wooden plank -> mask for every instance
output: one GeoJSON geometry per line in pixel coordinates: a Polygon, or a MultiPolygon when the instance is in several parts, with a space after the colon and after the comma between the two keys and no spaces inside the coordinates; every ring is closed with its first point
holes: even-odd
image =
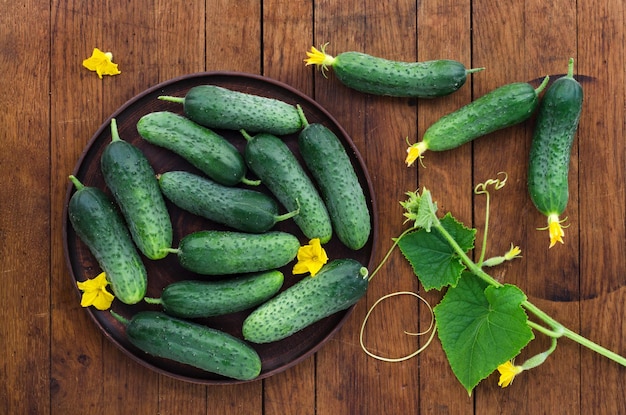
{"type": "Polygon", "coordinates": [[[0,99],[0,121],[5,131],[0,158],[0,173],[4,179],[0,204],[0,232],[3,242],[0,248],[0,266],[3,282],[0,297],[4,309],[3,322],[0,326],[0,348],[5,356],[0,361],[0,413],[49,414],[49,391],[47,377],[49,372],[50,316],[50,288],[48,282],[50,251],[48,239],[50,234],[49,184],[50,172],[48,125],[50,121],[48,86],[50,81],[47,60],[41,58],[50,39],[49,24],[50,9],[37,2],[3,3],[0,19],[0,83],[3,93],[0,99]]]}
{"type": "MultiPolygon", "coordinates": [[[[263,46],[263,75],[283,82],[311,97],[313,90],[313,76],[310,70],[304,66],[303,58],[313,37],[312,1],[296,2],[287,2],[280,0],[263,1],[263,46]]],[[[312,356],[294,367],[263,381],[263,411],[265,415],[278,414],[292,414],[311,415],[315,414],[315,400],[316,358],[312,356]]],[[[286,278],[292,277],[286,274],[286,278]]]]}
{"type": "MultiPolygon", "coordinates": [[[[626,320],[622,317],[626,298],[626,210],[626,147],[623,140],[626,135],[625,112],[626,94],[624,68],[626,64],[626,51],[624,47],[625,9],[624,3],[599,0],[591,4],[577,3],[579,23],[578,42],[578,72],[592,78],[584,84],[585,92],[584,113],[579,130],[579,147],[582,153],[579,158],[580,196],[580,222],[581,330],[584,336],[626,357],[626,320]]],[[[626,369],[584,348],[581,354],[581,413],[626,413],[626,398],[620,386],[626,381],[626,369]]]]}
{"type": "MultiPolygon", "coordinates": [[[[445,59],[454,59],[462,63],[468,68],[472,66],[470,37],[470,2],[465,0],[451,0],[435,3],[424,2],[420,4],[417,21],[418,27],[418,60],[445,59]]],[[[458,220],[471,225],[472,200],[471,195],[472,190],[471,145],[466,145],[447,152],[426,152],[423,161],[425,167],[417,165],[419,188],[429,188],[442,215],[450,211],[458,220]]],[[[420,364],[420,410],[425,413],[468,413],[471,409],[472,401],[454,375],[439,341],[436,337],[430,347],[419,356],[420,364]]],[[[431,100],[418,100],[418,142],[429,127],[442,116],[457,109],[471,100],[472,79],[468,78],[464,86],[451,95],[431,100]]],[[[433,291],[422,295],[434,306],[441,300],[442,293],[433,291]]],[[[420,319],[420,327],[424,329],[430,324],[430,314],[423,312],[420,319]]],[[[485,76],[484,72],[475,75],[474,80],[485,76]]]]}

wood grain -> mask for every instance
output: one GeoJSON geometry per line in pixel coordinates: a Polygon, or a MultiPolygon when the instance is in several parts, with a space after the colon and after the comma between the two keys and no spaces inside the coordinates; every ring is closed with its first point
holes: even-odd
{"type": "MultiPolygon", "coordinates": [[[[521,374],[508,389],[497,387],[497,373],[486,378],[469,397],[453,375],[437,338],[421,355],[402,363],[381,362],[366,355],[359,344],[359,331],[367,310],[383,295],[404,290],[420,292],[434,305],[442,294],[423,291],[398,250],[372,281],[366,298],[357,305],[344,327],[316,354],[284,372],[261,381],[229,386],[209,386],[183,382],[151,371],[128,358],[107,340],[81,306],[64,261],[62,217],[69,176],[89,139],[113,111],[144,89],[175,77],[200,71],[229,70],[265,75],[295,87],[324,106],[350,134],[367,165],[375,190],[380,227],[375,249],[379,261],[405,226],[400,205],[405,193],[425,186],[431,190],[442,212],[449,212],[484,235],[485,199],[473,193],[474,186],[506,170],[507,186],[492,194],[487,256],[500,255],[513,243],[522,247],[522,258],[489,271],[499,280],[520,285],[533,303],[575,331],[618,353],[626,354],[626,168],[625,6],[614,0],[495,2],[489,0],[393,1],[315,0],[296,2],[277,0],[229,2],[225,0],[133,2],[116,0],[27,2],[0,1],[0,123],[4,132],[0,145],[0,176],[4,178],[0,199],[0,266],[3,319],[0,325],[0,414],[304,414],[498,414],[502,413],[607,414],[626,413],[626,369],[564,338],[543,366],[521,374]],[[437,118],[508,82],[531,82],[535,87],[546,74],[555,79],[565,72],[568,58],[575,58],[575,72],[585,91],[585,102],[570,166],[570,197],[564,243],[549,249],[544,217],[532,206],[526,191],[527,156],[532,136],[533,119],[445,153],[426,152],[423,166],[404,166],[405,136],[414,143],[437,118]],[[347,89],[329,72],[327,78],[302,62],[308,49],[327,42],[331,55],[353,49],[396,60],[457,59],[469,67],[485,67],[455,94],[434,100],[414,100],[372,96],[347,89]],[[122,74],[101,79],[80,65],[95,46],[113,53],[122,74]]],[[[394,297],[376,308],[364,332],[368,349],[392,358],[410,353],[426,341],[403,333],[426,328],[431,319],[427,309],[411,297],[394,297]]],[[[546,337],[539,335],[517,359],[523,360],[548,348],[546,337]]]]}

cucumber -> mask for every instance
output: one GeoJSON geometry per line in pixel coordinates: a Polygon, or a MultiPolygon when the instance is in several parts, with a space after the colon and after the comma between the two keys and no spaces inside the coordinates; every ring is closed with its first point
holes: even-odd
{"type": "Polygon", "coordinates": [[[242,157],[236,148],[222,136],[209,129],[199,125],[183,116],[167,111],[151,112],[141,117],[137,124],[137,129],[141,137],[152,144],[168,149],[179,155],[214,181],[227,186],[233,186],[240,183],[254,185],[259,183],[245,178],[246,167],[242,157]]]}
{"type": "Polygon", "coordinates": [[[76,177],[70,174],[69,179],[74,185],[76,189],[69,202],[68,209],[68,215],[73,228],[77,235],[93,255],[104,272],[116,298],[127,304],[135,304],[142,300],[147,290],[147,272],[122,217],[117,211],[113,202],[103,191],[95,187],[84,186],[76,177]]]}
{"type": "Polygon", "coordinates": [[[301,156],[316,182],[326,205],[335,233],[340,241],[350,249],[357,250],[363,247],[369,239],[371,228],[371,218],[363,190],[349,158],[342,144],[334,133],[322,124],[309,124],[302,113],[305,128],[299,133],[298,142],[301,156]]]}
{"type": "Polygon", "coordinates": [[[244,153],[244,158],[249,168],[259,177],[261,181],[283,205],[289,212],[299,208],[299,214],[293,218],[294,221],[308,239],[319,238],[322,245],[331,239],[333,231],[331,222],[328,212],[320,195],[313,183],[287,145],[280,139],[272,134],[260,133],[252,137],[245,131],[241,132],[248,141],[244,153]]]}
{"type": "Polygon", "coordinates": [[[208,231],[198,231],[185,236],[180,242],[178,249],[172,249],[171,252],[176,253],[182,267],[197,274],[208,275],[224,275],[256,272],[279,268],[287,264],[296,257],[299,246],[299,242],[296,237],[288,233],[277,231],[272,231],[260,234],[252,234],[239,232],[210,230],[208,231]]]}
{"type": "Polygon", "coordinates": [[[184,171],[173,171],[160,174],[158,180],[161,190],[165,196],[177,206],[196,215],[203,217],[243,232],[262,233],[271,229],[277,222],[286,220],[298,214],[299,209],[280,215],[278,213],[278,203],[271,197],[258,191],[236,187],[223,186],[209,179],[184,171]]]}
{"type": "Polygon", "coordinates": [[[578,126],[583,104],[583,87],[573,78],[574,60],[570,58],[567,75],[556,80],[547,89],[540,104],[533,134],[529,157],[528,180],[528,187],[531,200],[538,210],[548,218],[548,228],[550,232],[550,247],[554,246],[557,241],[563,243],[564,233],[562,229],[560,215],[565,211],[569,197],[568,175],[570,162],[571,150],[578,126]]]}
{"type": "Polygon", "coordinates": [[[314,64],[321,66],[323,71],[331,66],[337,79],[346,86],[358,91],[371,94],[404,97],[431,98],[448,95],[456,91],[465,84],[468,74],[480,71],[485,68],[468,69],[461,63],[455,60],[445,59],[416,62],[407,62],[390,60],[360,52],[352,51],[344,52],[334,57],[325,53],[325,45],[319,50],[313,47],[311,52],[307,52],[309,58],[305,60],[307,65],[314,64]]]}
{"type": "Polygon", "coordinates": [[[239,380],[250,380],[255,378],[260,374],[262,365],[260,357],[256,351],[245,342],[225,332],[192,322],[170,316],[164,313],[153,311],[141,311],[137,313],[129,320],[112,311],[112,315],[124,325],[127,338],[133,345],[142,351],[151,355],[185,364],[213,373],[239,380]]]}
{"type": "Polygon", "coordinates": [[[173,236],[173,231],[170,217],[152,167],[147,159],[139,149],[119,137],[116,120],[112,118],[111,123],[112,141],[105,148],[101,157],[101,170],[107,186],[111,191],[125,219],[132,237],[137,247],[147,258],[155,260],[164,258],[168,253],[167,249],[171,247],[173,236]]]}
{"type": "Polygon", "coordinates": [[[202,85],[191,88],[184,97],[160,96],[159,99],[172,102],[182,103],[185,115],[195,122],[208,128],[238,130],[244,129],[251,132],[265,132],[278,135],[285,135],[297,132],[302,128],[299,115],[296,107],[280,100],[236,91],[213,85],[202,85]]]}
{"type": "Polygon", "coordinates": [[[426,150],[439,151],[444,151],[456,148],[477,138],[498,130],[520,123],[530,117],[536,109],[539,101],[538,96],[547,84],[550,77],[546,76],[540,86],[536,88],[527,83],[512,83],[497,88],[453,112],[442,117],[430,126],[425,132],[421,142],[416,143],[409,147],[406,161],[409,166],[417,159],[422,157],[426,150]]]}
{"type": "Polygon", "coordinates": [[[247,274],[242,276],[215,281],[181,281],[170,284],[163,291],[160,298],[153,298],[145,297],[144,301],[151,304],[160,304],[166,313],[173,316],[183,318],[198,318],[218,316],[248,309],[264,302],[276,294],[282,286],[284,281],[284,276],[278,269],[259,273],[247,274]]]}
{"type": "Polygon", "coordinates": [[[315,277],[306,277],[257,308],[244,321],[242,331],[245,340],[255,343],[268,343],[283,339],[334,313],[349,308],[365,295],[368,285],[368,270],[357,261],[352,259],[336,259],[323,266],[315,277]]]}

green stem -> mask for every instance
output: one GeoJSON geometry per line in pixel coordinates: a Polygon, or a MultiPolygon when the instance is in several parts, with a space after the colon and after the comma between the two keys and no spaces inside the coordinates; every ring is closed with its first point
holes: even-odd
{"type": "Polygon", "coordinates": [[[128,325],[129,321],[129,320],[122,316],[112,310],[110,310],[110,313],[113,317],[124,325],[128,325]]]}
{"type": "Polygon", "coordinates": [[[540,94],[542,91],[547,85],[549,81],[549,76],[546,76],[540,85],[535,90],[536,94],[540,94]]]}
{"type": "Polygon", "coordinates": [[[573,78],[574,68],[574,60],[573,58],[569,58],[568,65],[568,71],[566,77],[569,78],[573,78]]]}
{"type": "Polygon", "coordinates": [[[413,227],[404,231],[399,237],[395,239],[393,244],[389,250],[387,252],[385,256],[379,264],[375,269],[370,275],[368,281],[371,281],[376,274],[382,267],[386,262],[395,248],[398,244],[401,238],[405,236],[412,231],[413,231],[417,228],[413,227]]]}
{"type": "Polygon", "coordinates": [[[484,67],[480,67],[478,68],[466,69],[466,74],[470,74],[479,72],[484,70],[486,68],[484,67]]]}
{"type": "Polygon", "coordinates": [[[117,123],[115,118],[112,118],[110,122],[112,139],[113,143],[115,141],[120,141],[120,138],[117,126],[117,123]]]}
{"type": "Polygon", "coordinates": [[[259,180],[255,180],[249,179],[244,176],[244,177],[241,178],[241,183],[251,186],[257,186],[261,184],[261,181],[259,180]]]}
{"type": "Polygon", "coordinates": [[[485,191],[486,201],[486,210],[485,219],[484,232],[482,246],[480,256],[478,263],[477,262],[478,267],[482,267],[483,264],[487,246],[487,237],[489,229],[490,205],[490,193],[485,191]]]}
{"type": "Polygon", "coordinates": [[[296,106],[297,107],[297,111],[299,115],[303,129],[309,126],[309,123],[306,117],[302,108],[298,103],[296,106]]]}
{"type": "Polygon", "coordinates": [[[144,297],[144,301],[149,304],[154,304],[159,305],[163,304],[161,298],[158,298],[144,297]]]}
{"type": "Polygon", "coordinates": [[[584,337],[564,327],[564,332],[563,336],[568,338],[586,347],[591,350],[616,362],[622,365],[622,366],[626,366],[626,357],[620,355],[607,349],[584,337]]]}
{"type": "Polygon", "coordinates": [[[170,96],[159,96],[158,99],[161,100],[171,102],[184,104],[185,100],[185,98],[170,96]]]}
{"type": "Polygon", "coordinates": [[[85,187],[74,175],[70,175],[69,178],[69,179],[73,184],[77,190],[81,190],[85,187]]]}

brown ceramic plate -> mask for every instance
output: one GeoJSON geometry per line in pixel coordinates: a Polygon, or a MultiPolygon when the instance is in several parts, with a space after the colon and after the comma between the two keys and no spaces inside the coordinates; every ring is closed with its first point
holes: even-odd
{"type": "MultiPolygon", "coordinates": [[[[170,80],[146,90],[126,103],[107,119],[91,139],[78,162],[73,174],[86,185],[99,187],[108,193],[100,169],[100,156],[105,146],[111,141],[110,118],[116,118],[120,137],[141,149],[157,173],[174,170],[184,170],[199,173],[184,160],[169,151],[150,144],[141,138],[136,129],[136,122],[144,115],[151,112],[165,110],[182,114],[182,105],[156,99],[161,95],[184,96],[189,89],[197,85],[212,84],[248,93],[276,98],[292,104],[300,104],[310,123],[322,123],[335,132],[344,145],[352,161],[367,198],[372,218],[372,233],[366,246],[358,251],[349,250],[334,237],[325,247],[330,259],[350,257],[371,268],[374,255],[373,245],[377,232],[376,209],[370,180],[364,164],[350,137],[330,114],[310,98],[289,86],[271,79],[250,74],[226,72],[209,72],[193,74],[170,80]]],[[[262,372],[258,379],[270,376],[291,367],[314,353],[342,326],[351,310],[349,309],[331,316],[281,341],[263,345],[253,345],[262,359],[262,372]]],[[[124,327],[106,311],[99,311],[90,306],[87,311],[104,334],[131,358],[156,371],[186,381],[208,384],[227,384],[240,382],[168,360],[151,356],[137,349],[126,339],[124,327]]],[[[75,234],[67,217],[67,204],[75,189],[68,183],[64,216],[64,247],[72,281],[82,281],[96,276],[101,270],[93,256],[75,234]]],[[[170,255],[164,259],[155,262],[143,257],[149,276],[148,297],[158,297],[165,286],[178,280],[203,278],[181,268],[175,255],[170,255]]],[[[181,210],[167,202],[174,228],[174,248],[183,236],[195,231],[207,229],[222,229],[217,225],[181,210]]],[[[214,318],[200,319],[195,321],[224,331],[241,338],[241,324],[250,310],[214,318]]],[[[115,300],[111,309],[128,318],[141,310],[160,308],[142,302],[131,307],[115,300]]],[[[303,245],[308,241],[290,219],[278,224],[274,229],[290,232],[297,236],[303,245]]],[[[217,131],[242,151],[246,141],[237,131],[217,131]]],[[[303,277],[291,274],[292,263],[280,270],[285,274],[284,290],[303,277]]],[[[282,137],[298,158],[297,134],[282,137]]],[[[269,192],[260,185],[260,191],[269,192]]]]}

